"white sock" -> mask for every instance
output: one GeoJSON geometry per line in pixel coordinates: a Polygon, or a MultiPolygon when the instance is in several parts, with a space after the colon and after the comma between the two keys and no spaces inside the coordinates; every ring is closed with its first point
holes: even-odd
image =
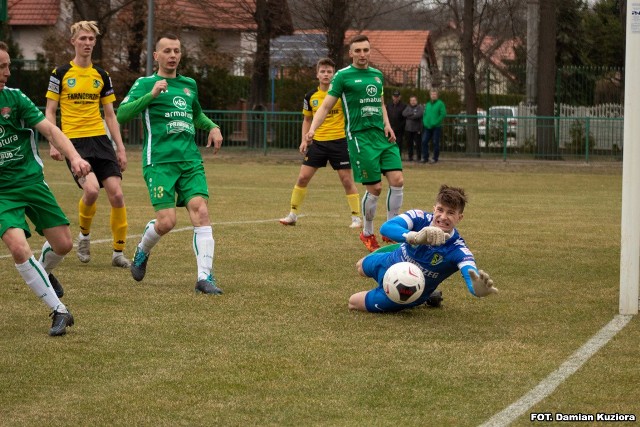
{"type": "Polygon", "coordinates": [[[146,226],[144,231],[140,242],[138,245],[146,254],[150,253],[152,248],[158,243],[161,237],[155,230],[155,224],[156,220],[151,220],[146,226]]]}
{"type": "Polygon", "coordinates": [[[44,245],[43,245],[41,254],[38,261],[42,266],[47,273],[49,273],[64,259],[64,255],[59,255],[54,252],[50,245],[48,241],[45,241],[44,245]]]}
{"type": "Polygon", "coordinates": [[[63,312],[66,312],[66,307],[60,301],[52,287],[48,279],[48,275],[40,263],[36,260],[34,256],[31,256],[24,264],[15,264],[16,268],[26,283],[39,298],[52,309],[63,312]]]}
{"type": "Polygon", "coordinates": [[[400,209],[402,205],[403,199],[403,187],[394,187],[390,186],[388,191],[387,198],[387,220],[389,220],[396,216],[400,213],[400,209]]]}
{"type": "Polygon", "coordinates": [[[198,280],[207,279],[211,273],[213,266],[213,262],[215,243],[212,233],[212,226],[200,226],[198,227],[194,227],[193,244],[193,249],[196,256],[198,272],[198,280]]]}
{"type": "Polygon", "coordinates": [[[366,191],[363,197],[362,202],[362,209],[364,221],[363,229],[363,233],[365,236],[374,235],[374,229],[373,222],[376,212],[379,196],[376,196],[366,191]]]}

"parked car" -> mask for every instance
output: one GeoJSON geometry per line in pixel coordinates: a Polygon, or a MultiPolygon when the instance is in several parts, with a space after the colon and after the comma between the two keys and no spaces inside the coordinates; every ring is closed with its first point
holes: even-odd
{"type": "MultiPolygon", "coordinates": [[[[456,136],[463,138],[466,138],[466,129],[468,125],[468,120],[469,116],[464,112],[460,112],[456,119],[456,123],[454,129],[456,136]]],[[[482,109],[477,109],[478,125],[478,133],[480,138],[484,138],[486,134],[486,111],[482,109]]]]}
{"type": "Polygon", "coordinates": [[[518,120],[518,108],[514,106],[494,106],[489,108],[488,112],[488,116],[490,123],[491,132],[494,132],[499,135],[504,131],[506,122],[507,137],[515,137],[516,135],[518,120]]]}

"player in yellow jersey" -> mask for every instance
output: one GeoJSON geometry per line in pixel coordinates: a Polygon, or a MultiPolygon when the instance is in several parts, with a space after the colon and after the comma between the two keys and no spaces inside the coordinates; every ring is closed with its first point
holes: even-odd
{"type": "Polygon", "coordinates": [[[308,143],[306,137],[314,115],[327,93],[328,88],[335,71],[335,64],[329,57],[318,60],[317,67],[317,77],[319,81],[319,86],[305,95],[303,110],[302,141],[298,150],[305,156],[298,177],[291,196],[291,212],[285,217],[280,219],[280,223],[284,225],[296,225],[299,208],[305,198],[308,184],[318,169],[326,166],[328,161],[337,172],[345,191],[347,200],[351,213],[351,228],[361,228],[360,207],[359,195],[352,176],[348,150],[345,137],[344,116],[341,103],[339,101],[328,115],[322,126],[318,128],[312,141],[308,143]]]}
{"type": "MultiPolygon", "coordinates": [[[[90,234],[92,221],[95,215],[98,196],[101,186],[105,189],[111,208],[110,223],[113,239],[112,266],[130,268],[130,261],[123,255],[127,234],[127,220],[125,203],[121,186],[122,174],[127,165],[127,159],[113,105],[116,99],[109,74],[104,70],[94,65],[91,58],[96,39],[100,33],[95,21],[78,21],[71,26],[71,43],[75,49],[75,58],[69,63],[55,68],[51,74],[47,93],[46,118],[56,124],[56,112],[60,104],[62,130],[71,141],[81,156],[91,164],[92,173],[80,179],[74,176],[75,181],[84,192],[78,204],[80,232],[77,241],[77,256],[82,263],[90,262],[90,234]],[[115,149],[106,132],[105,123],[115,145],[115,149]],[[104,111],[104,124],[100,109],[101,105],[104,111]]],[[[62,155],[51,145],[50,156],[56,160],[63,160],[62,155]]]]}

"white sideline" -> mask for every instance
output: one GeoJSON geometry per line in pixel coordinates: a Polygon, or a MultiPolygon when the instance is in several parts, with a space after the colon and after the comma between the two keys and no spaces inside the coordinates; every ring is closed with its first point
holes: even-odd
{"type": "Polygon", "coordinates": [[[633,317],[632,315],[617,315],[588,341],[566,360],[557,370],[553,372],[535,387],[517,401],[495,415],[478,427],[496,427],[507,426],[513,422],[531,408],[549,395],[561,384],[574,373],[592,356],[602,347],[606,344],[620,331],[624,328],[633,317]]]}
{"type": "MultiPolygon", "coordinates": [[[[212,225],[227,225],[248,224],[252,224],[273,222],[277,222],[279,219],[267,219],[263,220],[256,220],[240,221],[218,222],[212,222],[212,225]]],[[[186,231],[192,231],[194,226],[172,229],[170,232],[171,233],[186,231]]],[[[91,244],[106,243],[110,243],[113,239],[99,239],[95,240],[91,239],[91,244]]],[[[141,234],[137,234],[135,235],[128,235],[127,240],[133,238],[137,238],[141,237],[141,234]]],[[[11,258],[11,254],[6,254],[4,255],[0,255],[0,259],[11,258]]],[[[34,255],[39,253],[41,250],[33,250],[34,255]]],[[[304,215],[298,215],[299,218],[306,216],[304,215]]],[[[74,248],[77,246],[74,242],[74,248]]]]}

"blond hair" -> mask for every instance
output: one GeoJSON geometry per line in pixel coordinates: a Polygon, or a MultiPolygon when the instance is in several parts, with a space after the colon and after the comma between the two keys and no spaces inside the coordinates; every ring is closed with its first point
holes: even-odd
{"type": "Polygon", "coordinates": [[[96,36],[101,35],[97,25],[97,21],[79,21],[71,25],[70,29],[72,38],[75,38],[77,34],[81,31],[93,32],[96,36]]]}

